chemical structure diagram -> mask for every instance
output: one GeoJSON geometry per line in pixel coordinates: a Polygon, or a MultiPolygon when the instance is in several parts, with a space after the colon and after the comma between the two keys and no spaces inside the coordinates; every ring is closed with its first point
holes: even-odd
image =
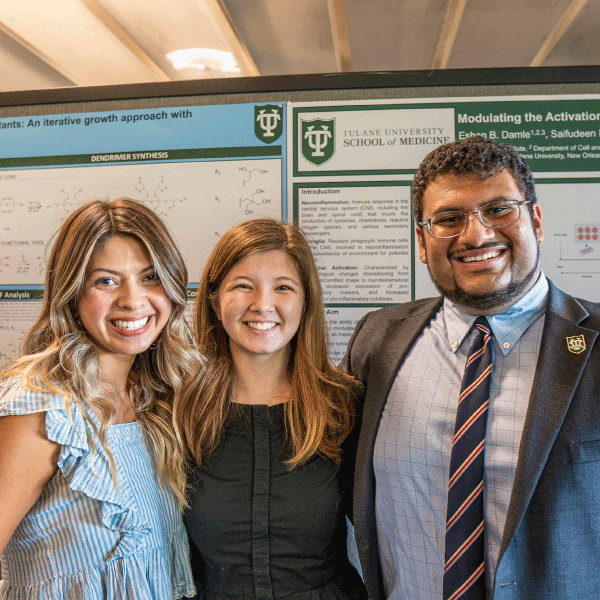
{"type": "MultiPolygon", "coordinates": [[[[272,198],[264,197],[266,192],[264,188],[258,188],[253,192],[243,190],[242,195],[239,199],[239,205],[244,211],[244,215],[253,215],[257,207],[272,204],[272,198]]],[[[238,167],[238,172],[242,174],[242,187],[246,188],[247,184],[261,175],[266,175],[270,172],[266,169],[258,168],[249,168],[245,166],[238,167]]],[[[216,203],[222,203],[222,198],[218,196],[213,197],[216,203]]],[[[215,175],[220,176],[223,174],[219,168],[214,170],[215,175]]]]}
{"type": "Polygon", "coordinates": [[[23,204],[16,201],[13,198],[7,197],[0,199],[0,213],[9,213],[14,211],[16,207],[24,206],[23,204]]]}
{"type": "Polygon", "coordinates": [[[73,211],[80,206],[81,202],[76,196],[81,193],[82,189],[77,190],[72,197],[68,192],[61,188],[60,193],[65,195],[63,200],[50,204],[46,207],[49,209],[57,207],[64,213],[61,219],[61,222],[73,211]]]}
{"type": "MultiPolygon", "coordinates": [[[[16,257],[7,255],[3,256],[0,256],[0,273],[8,273],[11,267],[16,267],[19,274],[30,272],[31,263],[23,253],[21,257],[15,261],[16,257]]],[[[38,275],[42,275],[46,269],[46,263],[47,261],[45,255],[36,256],[32,263],[35,263],[37,259],[38,275]]]]}
{"type": "Polygon", "coordinates": [[[25,255],[22,254],[20,259],[17,263],[17,274],[27,274],[30,272],[30,268],[31,266],[25,255]]]}
{"type": "MultiPolygon", "coordinates": [[[[24,254],[21,254],[20,258],[15,261],[13,257],[7,255],[3,256],[0,256],[0,273],[11,273],[11,267],[16,267],[16,274],[28,274],[31,270],[31,264],[24,254]]],[[[37,259],[37,269],[38,275],[44,275],[47,261],[46,257],[44,255],[35,257],[34,264],[37,259]]]]}
{"type": "Polygon", "coordinates": [[[246,215],[250,215],[254,214],[253,206],[259,207],[267,204],[271,204],[272,200],[268,198],[255,198],[265,193],[265,189],[257,189],[250,197],[240,198],[239,203],[240,207],[243,207],[246,215]]]}
{"type": "Polygon", "coordinates": [[[135,189],[141,196],[139,200],[154,210],[158,215],[167,216],[166,210],[173,210],[177,204],[183,203],[186,199],[186,197],[180,198],[166,198],[162,196],[168,188],[164,182],[164,176],[161,177],[153,192],[148,189],[143,181],[141,175],[138,180],[138,184],[135,189]]]}
{"type": "MultiPolygon", "coordinates": [[[[267,204],[271,204],[272,200],[264,197],[260,198],[258,197],[265,194],[265,189],[261,188],[257,188],[255,192],[248,196],[239,199],[239,203],[240,207],[244,208],[245,215],[250,215],[254,214],[254,210],[253,206],[257,207],[262,206],[267,204]]],[[[250,169],[244,166],[239,168],[239,171],[244,173],[243,184],[244,188],[256,175],[261,175],[268,174],[268,170],[258,168],[250,169]]]]}
{"type": "Polygon", "coordinates": [[[248,169],[247,167],[240,167],[239,170],[246,173],[246,176],[244,177],[243,184],[244,186],[251,180],[254,173],[256,172],[260,174],[267,174],[269,170],[256,168],[252,169],[248,169]]]}

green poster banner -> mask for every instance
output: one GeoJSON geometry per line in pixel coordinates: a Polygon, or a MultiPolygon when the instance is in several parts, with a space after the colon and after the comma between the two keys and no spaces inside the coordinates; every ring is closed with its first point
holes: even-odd
{"type": "Polygon", "coordinates": [[[551,101],[501,101],[460,103],[455,106],[456,139],[463,139],[477,133],[513,145],[527,161],[534,172],[600,171],[600,101],[596,99],[568,100],[551,101]]]}

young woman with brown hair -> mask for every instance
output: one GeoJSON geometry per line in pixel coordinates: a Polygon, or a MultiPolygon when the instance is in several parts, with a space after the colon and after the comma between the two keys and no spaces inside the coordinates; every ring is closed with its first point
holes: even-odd
{"type": "Polygon", "coordinates": [[[195,466],[190,478],[192,493],[185,521],[196,551],[193,563],[200,599],[247,598],[289,598],[294,600],[366,598],[362,581],[348,559],[346,544],[346,510],[350,505],[353,435],[358,391],[351,379],[331,365],[328,358],[323,300],[317,269],[307,241],[297,227],[269,219],[255,219],[235,226],[219,240],[208,261],[198,291],[195,310],[195,336],[207,363],[203,371],[192,375],[185,392],[175,406],[175,419],[195,466]]]}

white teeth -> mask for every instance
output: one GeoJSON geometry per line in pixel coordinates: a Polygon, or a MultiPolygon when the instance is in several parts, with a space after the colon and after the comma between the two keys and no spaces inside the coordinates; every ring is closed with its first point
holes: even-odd
{"type": "Polygon", "coordinates": [[[115,320],[113,323],[116,328],[124,330],[131,331],[136,330],[144,326],[148,321],[150,317],[145,317],[145,318],[134,321],[115,320]]]}
{"type": "Polygon", "coordinates": [[[461,258],[461,262],[474,262],[481,261],[496,257],[502,253],[499,251],[492,251],[485,254],[477,256],[465,257],[461,258]]]}
{"type": "Polygon", "coordinates": [[[274,328],[277,324],[278,323],[270,322],[246,322],[247,325],[251,328],[257,330],[263,331],[268,330],[274,328]]]}

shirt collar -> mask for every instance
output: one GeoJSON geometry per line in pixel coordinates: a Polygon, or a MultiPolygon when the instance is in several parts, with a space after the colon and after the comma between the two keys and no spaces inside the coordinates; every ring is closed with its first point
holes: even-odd
{"type": "MultiPolygon", "coordinates": [[[[544,313],[549,286],[545,276],[542,272],[537,281],[525,295],[503,312],[487,317],[494,336],[498,343],[500,349],[506,357],[528,328],[534,322],[544,313]]],[[[477,317],[465,311],[456,304],[445,298],[442,310],[451,350],[455,353],[468,335],[477,317]]]]}

